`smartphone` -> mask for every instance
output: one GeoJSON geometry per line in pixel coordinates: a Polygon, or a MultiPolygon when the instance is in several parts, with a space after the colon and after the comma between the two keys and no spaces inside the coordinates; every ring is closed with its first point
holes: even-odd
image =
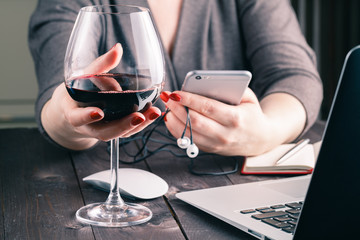
{"type": "Polygon", "coordinates": [[[239,105],[242,97],[245,90],[248,86],[253,75],[249,71],[243,70],[195,70],[189,72],[186,76],[182,86],[182,90],[185,91],[201,95],[210,98],[215,99],[222,102],[233,105],[239,105]]]}

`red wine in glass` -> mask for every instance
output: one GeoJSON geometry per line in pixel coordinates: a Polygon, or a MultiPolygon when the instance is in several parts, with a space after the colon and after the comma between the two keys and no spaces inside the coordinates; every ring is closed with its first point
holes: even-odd
{"type": "Polygon", "coordinates": [[[151,85],[151,78],[143,75],[120,74],[106,73],[104,74],[98,74],[79,76],[66,81],[66,88],[71,97],[83,107],[90,106],[95,106],[100,108],[105,112],[104,120],[108,121],[118,119],[137,111],[144,111],[157,100],[162,88],[161,84],[157,85],[151,85]],[[148,85],[152,87],[147,88],[148,85]]]}

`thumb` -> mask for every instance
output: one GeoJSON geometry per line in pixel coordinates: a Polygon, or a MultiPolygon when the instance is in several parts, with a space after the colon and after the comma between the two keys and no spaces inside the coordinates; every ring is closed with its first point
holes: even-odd
{"type": "MultiPolygon", "coordinates": [[[[123,54],[123,49],[120,43],[117,43],[106,53],[102,55],[96,59],[88,66],[82,72],[87,75],[106,73],[117,66],[118,66],[123,54]]],[[[110,77],[103,76],[98,78],[92,78],[91,80],[99,89],[104,90],[110,90],[121,91],[122,89],[120,85],[114,78],[110,77]]]]}
{"type": "Polygon", "coordinates": [[[92,74],[105,73],[116,67],[119,63],[122,57],[123,53],[123,49],[120,43],[116,43],[108,52],[102,55],[96,59],[88,66],[84,69],[84,73],[87,74],[92,74]]]}
{"type": "Polygon", "coordinates": [[[241,103],[259,103],[258,99],[254,92],[249,88],[246,88],[246,89],[241,100],[241,103]]]}

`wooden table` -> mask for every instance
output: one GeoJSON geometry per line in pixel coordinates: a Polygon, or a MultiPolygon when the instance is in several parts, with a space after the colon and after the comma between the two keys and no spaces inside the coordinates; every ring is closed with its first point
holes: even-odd
{"type": "MultiPolygon", "coordinates": [[[[150,208],[153,213],[153,218],[147,223],[136,226],[121,228],[113,228],[93,227],[78,223],[75,218],[75,211],[85,204],[105,201],[107,193],[96,189],[82,181],[83,177],[109,168],[109,156],[104,142],[90,150],[82,152],[69,151],[56,147],[43,138],[36,129],[17,128],[19,129],[0,129],[0,239],[12,240],[19,239],[124,239],[255,239],[236,228],[213,217],[179,200],[175,196],[176,192],[212,187],[278,178],[281,176],[247,176],[237,173],[224,176],[200,176],[192,174],[188,171],[189,160],[185,158],[177,158],[170,154],[165,152],[158,153],[144,161],[126,166],[148,170],[158,175],[167,181],[169,185],[169,191],[165,196],[146,201],[124,200],[140,203],[150,208]]],[[[229,169],[233,160],[228,160],[218,156],[205,156],[196,160],[198,169],[220,171],[229,169]]],[[[314,141],[320,140],[325,123],[318,122],[307,135],[314,141]]]]}

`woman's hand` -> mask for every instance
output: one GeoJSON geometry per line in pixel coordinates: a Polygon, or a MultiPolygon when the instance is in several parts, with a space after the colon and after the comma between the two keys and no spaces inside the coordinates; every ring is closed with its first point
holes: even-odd
{"type": "MultiPolygon", "coordinates": [[[[166,117],[166,125],[169,131],[177,138],[181,136],[185,127],[186,119],[186,111],[184,106],[189,107],[189,112],[191,120],[193,139],[196,144],[201,150],[222,155],[237,155],[246,156],[257,155],[267,151],[280,144],[294,140],[302,131],[305,124],[306,114],[304,109],[300,102],[292,96],[284,93],[277,93],[269,95],[263,99],[260,104],[254,93],[248,88],[245,92],[240,105],[236,106],[228,105],[224,103],[184,91],[168,92],[162,93],[161,98],[166,104],[167,107],[171,110],[166,117]]],[[[189,128],[186,134],[189,137],[189,128]]]]}
{"type": "MultiPolygon", "coordinates": [[[[45,130],[52,139],[59,144],[67,148],[75,150],[82,150],[87,149],[95,145],[99,140],[106,141],[119,137],[128,137],[142,130],[156,119],[162,112],[156,107],[149,107],[144,113],[136,112],[118,120],[114,120],[109,122],[101,121],[104,117],[104,113],[100,108],[94,107],[79,107],[77,103],[68,95],[64,82],[55,89],[51,99],[44,105],[41,114],[41,118],[42,124],[45,130]]],[[[122,53],[122,48],[120,44],[117,44],[108,52],[97,59],[88,67],[87,72],[98,73],[102,73],[107,72],[118,65],[121,59],[122,53]]],[[[101,85],[107,86],[112,85],[117,89],[116,83],[107,78],[102,82],[94,83],[101,88],[101,85]]]]}

